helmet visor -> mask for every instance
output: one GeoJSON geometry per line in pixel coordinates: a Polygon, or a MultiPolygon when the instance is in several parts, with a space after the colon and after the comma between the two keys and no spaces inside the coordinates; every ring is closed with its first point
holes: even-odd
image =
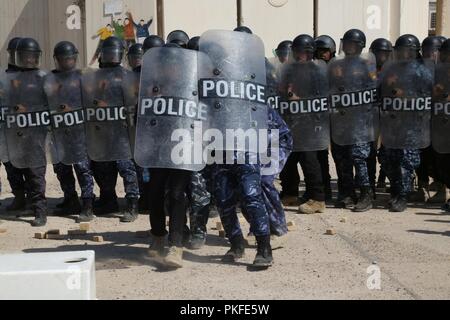
{"type": "Polygon", "coordinates": [[[32,69],[39,68],[41,64],[41,60],[42,54],[41,52],[31,51],[17,51],[15,55],[15,60],[16,66],[25,69],[32,69]]]}

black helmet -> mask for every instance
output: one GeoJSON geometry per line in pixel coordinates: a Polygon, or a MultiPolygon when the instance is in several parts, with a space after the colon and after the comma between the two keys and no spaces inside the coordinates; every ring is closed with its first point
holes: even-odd
{"type": "Polygon", "coordinates": [[[427,49],[439,49],[443,43],[439,37],[433,36],[429,36],[423,40],[421,47],[422,47],[422,50],[427,49]]]}
{"type": "Polygon", "coordinates": [[[402,48],[408,48],[412,49],[416,51],[420,51],[421,47],[421,45],[419,39],[415,36],[411,34],[406,34],[401,36],[397,39],[397,40],[395,44],[395,49],[402,48]]]}
{"type": "Polygon", "coordinates": [[[181,30],[176,30],[169,33],[169,34],[167,38],[167,43],[174,43],[184,48],[186,48],[189,41],[189,37],[187,33],[181,30]]]}
{"type": "Polygon", "coordinates": [[[393,47],[391,42],[388,40],[384,38],[378,38],[371,43],[370,49],[372,52],[381,51],[386,51],[391,52],[393,51],[393,47]]]}
{"type": "Polygon", "coordinates": [[[292,46],[293,42],[289,40],[285,40],[285,41],[280,42],[276,50],[274,51],[278,54],[277,55],[283,54],[287,54],[292,50],[292,46]]]}
{"type": "Polygon", "coordinates": [[[441,46],[440,48],[440,52],[450,52],[450,39],[447,39],[441,46]]]}
{"type": "Polygon", "coordinates": [[[17,47],[18,43],[21,39],[20,37],[16,37],[12,39],[11,39],[8,44],[7,50],[8,52],[15,51],[17,47]]]}
{"type": "Polygon", "coordinates": [[[141,57],[144,53],[143,46],[142,44],[133,44],[128,50],[128,55],[141,55],[141,57]]]}
{"type": "Polygon", "coordinates": [[[366,38],[365,33],[358,29],[351,29],[346,32],[341,40],[344,41],[354,42],[358,44],[362,49],[366,47],[366,38]]]}
{"type": "Polygon", "coordinates": [[[79,53],[77,48],[76,47],[72,42],[66,41],[62,41],[57,44],[54,49],[54,57],[63,56],[73,56],[78,54],[79,53]]]}
{"type": "Polygon", "coordinates": [[[175,43],[167,43],[162,47],[169,48],[182,48],[179,44],[175,43]]]}
{"type": "Polygon", "coordinates": [[[316,49],[315,41],[314,40],[311,36],[304,34],[297,36],[294,40],[292,46],[292,50],[295,51],[305,51],[309,52],[314,53],[316,49]]]}
{"type": "Polygon", "coordinates": [[[34,69],[39,67],[42,53],[39,43],[35,39],[29,38],[23,38],[18,41],[16,51],[15,58],[16,66],[25,69],[34,69]]]}
{"type": "Polygon", "coordinates": [[[144,54],[143,45],[141,44],[133,44],[128,50],[127,59],[128,57],[128,63],[130,67],[134,70],[142,65],[142,59],[144,54]]]}
{"type": "Polygon", "coordinates": [[[234,31],[239,32],[245,32],[243,33],[253,34],[252,30],[249,28],[245,26],[240,26],[236,28],[235,27],[234,31]]]}
{"type": "Polygon", "coordinates": [[[156,35],[151,35],[145,39],[143,44],[143,48],[144,52],[146,52],[150,49],[156,47],[162,47],[165,43],[163,39],[156,35]]]}
{"type": "Polygon", "coordinates": [[[329,50],[332,54],[335,54],[336,52],[336,44],[334,40],[330,36],[326,35],[322,35],[318,37],[315,40],[316,49],[325,49],[329,50]]]}
{"type": "Polygon", "coordinates": [[[441,46],[447,39],[447,38],[443,36],[439,35],[437,36],[436,36],[439,40],[441,42],[441,46]]]}
{"type": "Polygon", "coordinates": [[[199,45],[200,37],[198,36],[191,38],[189,42],[188,43],[187,48],[191,50],[199,51],[199,45]]]}
{"type": "Polygon", "coordinates": [[[9,41],[7,49],[8,55],[8,64],[15,66],[16,65],[15,58],[16,60],[15,54],[16,56],[16,50],[18,43],[21,39],[22,38],[16,37],[9,41]]]}
{"type": "Polygon", "coordinates": [[[122,62],[123,56],[125,50],[123,41],[116,37],[112,36],[104,41],[101,50],[101,60],[102,64],[106,65],[111,64],[119,64],[122,62]]]}

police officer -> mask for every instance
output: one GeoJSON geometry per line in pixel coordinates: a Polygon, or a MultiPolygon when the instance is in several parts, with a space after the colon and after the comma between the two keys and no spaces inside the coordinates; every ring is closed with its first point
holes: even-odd
{"type": "Polygon", "coordinates": [[[199,44],[200,38],[199,36],[195,36],[190,39],[187,45],[187,47],[188,49],[198,51],[199,49],[199,44]]]}
{"type": "Polygon", "coordinates": [[[408,108],[409,103],[414,105],[414,101],[427,101],[431,95],[433,79],[431,70],[426,65],[420,54],[420,41],[413,35],[407,34],[399,37],[395,44],[395,57],[396,61],[384,70],[380,90],[383,103],[381,118],[381,128],[382,142],[385,147],[380,153],[381,163],[389,178],[391,185],[391,200],[388,205],[391,212],[402,212],[406,210],[408,201],[408,194],[410,193],[415,170],[420,164],[420,148],[430,145],[430,111],[424,106],[419,109],[408,108]],[[393,100],[403,101],[400,107],[406,106],[403,110],[399,111],[390,107],[393,100]]]}
{"type": "MultiPolygon", "coordinates": [[[[24,175],[21,169],[16,168],[9,162],[4,163],[7,174],[7,178],[10,184],[14,197],[13,202],[5,209],[8,211],[16,211],[25,209],[27,204],[26,197],[29,197],[29,189],[26,184],[24,175]]],[[[6,69],[6,73],[15,73],[23,70],[17,66],[16,61],[16,51],[18,43],[22,38],[17,37],[10,40],[8,44],[7,50],[8,54],[8,68],[6,69]]]]}
{"type": "Polygon", "coordinates": [[[145,53],[150,49],[156,47],[162,47],[165,43],[163,39],[156,35],[151,35],[144,40],[143,47],[144,53],[145,53]]]}
{"type": "MultiPolygon", "coordinates": [[[[33,112],[34,104],[38,104],[37,107],[44,108],[46,99],[43,87],[43,80],[45,76],[45,72],[39,70],[42,53],[39,43],[35,40],[31,38],[22,38],[17,42],[15,64],[21,70],[17,75],[11,86],[10,95],[11,108],[14,108],[18,112],[24,111],[33,112]]],[[[30,195],[35,218],[30,224],[35,227],[40,227],[45,225],[47,221],[47,203],[45,195],[46,181],[45,182],[46,165],[38,165],[31,168],[20,169],[20,173],[24,176],[24,180],[18,180],[17,185],[13,187],[13,192],[18,192],[15,197],[20,199],[15,204],[22,209],[24,202],[25,186],[28,185],[30,195]]],[[[21,143],[17,145],[17,139],[21,139],[22,135],[17,138],[17,133],[13,129],[7,138],[11,162],[13,166],[17,166],[11,158],[26,163],[33,163],[35,159],[29,159],[35,157],[41,159],[45,157],[37,146],[33,145],[28,146],[29,155],[28,159],[20,159],[15,156],[11,157],[11,154],[20,156],[26,150],[15,150],[13,149],[26,147],[21,143]]],[[[26,139],[33,141],[37,137],[25,135],[26,139]]],[[[44,135],[46,128],[38,128],[39,132],[44,135]]]]}
{"type": "MultiPolygon", "coordinates": [[[[393,48],[392,44],[389,40],[382,38],[378,38],[372,42],[370,47],[370,51],[375,55],[377,67],[377,74],[379,79],[383,67],[392,57],[393,52],[393,48]]],[[[376,167],[378,147],[378,141],[375,141],[372,145],[371,153],[369,157],[368,164],[369,177],[371,182],[371,185],[374,186],[376,178],[376,167]]],[[[386,174],[381,167],[377,183],[377,188],[382,189],[386,189],[386,174]]]]}
{"type": "Polygon", "coordinates": [[[186,32],[185,32],[181,30],[176,30],[169,33],[169,35],[167,37],[167,41],[165,42],[170,43],[176,44],[179,46],[183,48],[187,48],[188,43],[190,39],[186,32]]]}
{"type": "MultiPolygon", "coordinates": [[[[62,162],[54,165],[54,170],[60,183],[62,189],[64,193],[64,201],[62,206],[55,211],[56,215],[80,214],[79,221],[84,222],[93,220],[93,203],[95,199],[93,174],[91,168],[91,163],[87,156],[84,160],[73,165],[67,165],[62,162]],[[78,195],[75,186],[74,169],[81,189],[81,196],[83,204],[82,209],[79,202],[78,195]]],[[[78,86],[69,82],[66,86],[73,86],[74,92],[69,93],[74,96],[73,103],[81,101],[81,71],[76,68],[78,55],[78,50],[73,43],[66,41],[62,41],[55,46],[53,55],[55,63],[56,69],[52,71],[55,74],[61,74],[65,77],[71,82],[77,82],[78,86]],[[78,92],[74,91],[77,87],[78,92]]],[[[81,105],[71,106],[74,107],[81,107],[81,105]]],[[[62,77],[59,81],[64,81],[62,77]]]]}
{"type": "MultiPolygon", "coordinates": [[[[94,208],[97,215],[108,214],[117,211],[118,207],[117,198],[115,191],[117,176],[117,172],[123,178],[127,202],[127,208],[120,222],[132,222],[136,220],[138,216],[138,211],[139,189],[136,167],[133,160],[118,160],[120,161],[94,162],[94,177],[101,188],[100,201],[98,208],[94,208]]],[[[110,37],[103,43],[101,51],[101,68],[115,73],[123,78],[127,72],[121,65],[125,49],[121,40],[115,37],[110,37]]],[[[107,81],[110,79],[102,79],[107,81]]]]}
{"type": "Polygon", "coordinates": [[[353,200],[354,190],[354,182],[350,173],[350,163],[355,166],[355,183],[360,189],[360,195],[353,210],[357,212],[364,212],[370,210],[373,206],[374,194],[369,176],[367,161],[371,152],[371,143],[376,140],[374,124],[375,118],[379,115],[374,115],[375,110],[374,92],[376,88],[376,70],[375,61],[371,61],[372,55],[365,59],[361,54],[366,45],[366,36],[361,30],[351,29],[345,33],[342,39],[342,50],[345,55],[343,59],[336,60],[329,66],[330,84],[333,104],[336,98],[344,94],[353,95],[357,92],[370,92],[370,101],[362,100],[353,104],[353,99],[348,108],[339,107],[339,98],[337,105],[332,106],[332,133],[336,157],[340,158],[336,165],[342,165],[342,182],[343,192],[340,196],[341,200],[338,206],[345,207],[349,206],[353,200]]]}
{"type": "Polygon", "coordinates": [[[282,64],[287,62],[292,48],[292,41],[288,40],[287,40],[280,42],[276,50],[275,49],[275,53],[280,63],[282,63],[282,64]]]}

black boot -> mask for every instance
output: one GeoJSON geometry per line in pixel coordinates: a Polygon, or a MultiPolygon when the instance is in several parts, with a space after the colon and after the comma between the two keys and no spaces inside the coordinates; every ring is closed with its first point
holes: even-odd
{"type": "Polygon", "coordinates": [[[26,201],[24,192],[17,192],[19,193],[15,193],[15,198],[14,198],[12,203],[5,209],[8,211],[16,211],[25,210],[26,208],[26,201]]]}
{"type": "Polygon", "coordinates": [[[119,205],[116,197],[113,197],[109,199],[104,198],[100,199],[99,200],[94,202],[94,211],[95,215],[100,216],[108,215],[110,214],[117,213],[119,210],[119,205]]]}
{"type": "Polygon", "coordinates": [[[390,208],[390,212],[404,212],[407,208],[408,201],[406,197],[404,196],[399,196],[393,201],[391,206],[390,208]]]}
{"type": "Polygon", "coordinates": [[[271,266],[272,266],[273,262],[272,249],[270,243],[270,235],[268,236],[262,236],[256,237],[257,243],[257,254],[253,263],[253,266],[259,268],[267,268],[271,266]]]}
{"type": "Polygon", "coordinates": [[[65,208],[67,206],[69,199],[70,198],[64,198],[62,202],[56,205],[56,208],[61,209],[65,208]]]}
{"type": "Polygon", "coordinates": [[[137,220],[139,214],[138,210],[139,206],[138,201],[137,199],[127,199],[127,209],[123,216],[120,220],[120,222],[126,223],[130,223],[135,221],[136,220],[137,220]]]}
{"type": "Polygon", "coordinates": [[[230,240],[231,244],[231,249],[226,253],[222,259],[222,262],[231,263],[236,261],[239,259],[243,258],[245,254],[245,243],[244,239],[242,235],[239,235],[230,240]]]}
{"type": "Polygon", "coordinates": [[[32,221],[31,224],[32,227],[42,227],[46,225],[47,221],[47,213],[44,211],[36,211],[35,214],[35,220],[32,221]]]}
{"type": "Polygon", "coordinates": [[[80,202],[78,198],[78,195],[74,195],[69,198],[68,197],[65,206],[62,208],[57,209],[54,211],[54,215],[61,216],[77,215],[80,214],[82,208],[80,202]]]}
{"type": "Polygon", "coordinates": [[[89,222],[93,220],[94,219],[93,208],[93,199],[83,199],[83,207],[78,219],[78,222],[89,222]]]}
{"type": "Polygon", "coordinates": [[[355,212],[365,212],[371,210],[373,207],[373,192],[371,187],[362,187],[361,190],[360,198],[359,198],[358,202],[353,210],[355,212]]]}

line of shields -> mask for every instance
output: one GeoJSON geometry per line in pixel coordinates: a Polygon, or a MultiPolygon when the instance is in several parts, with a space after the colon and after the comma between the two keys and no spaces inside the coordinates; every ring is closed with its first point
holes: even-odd
{"type": "Polygon", "coordinates": [[[285,64],[273,63],[267,70],[268,101],[270,106],[278,110],[294,135],[294,152],[320,151],[327,149],[331,142],[343,146],[374,142],[383,144],[386,148],[397,149],[424,149],[432,145],[436,152],[444,154],[450,153],[450,102],[449,93],[450,65],[445,63],[436,64],[421,60],[393,61],[388,62],[383,71],[377,75],[375,57],[371,53],[355,56],[338,56],[327,65],[322,61],[313,60],[307,61],[292,61],[285,64]]]}
{"type": "Polygon", "coordinates": [[[293,62],[276,66],[264,58],[264,44],[257,36],[238,32],[214,30],[201,35],[199,51],[170,47],[153,48],[145,54],[141,74],[120,67],[95,70],[45,74],[41,70],[0,75],[0,104],[1,108],[0,137],[0,159],[3,163],[9,161],[18,168],[32,168],[54,163],[75,164],[87,158],[98,162],[134,159],[139,166],[146,168],[167,168],[194,171],[201,171],[211,158],[223,151],[263,153],[268,149],[260,146],[258,132],[268,131],[268,105],[277,109],[289,127],[294,138],[294,151],[317,151],[327,149],[331,142],[345,146],[382,140],[384,147],[398,149],[421,149],[432,145],[438,153],[450,153],[450,141],[449,64],[439,64],[430,66],[420,61],[392,61],[386,66],[382,76],[377,78],[375,59],[372,54],[353,56],[339,56],[327,65],[318,61],[293,62]],[[239,137],[251,131],[256,133],[256,140],[242,141],[239,137]],[[228,134],[231,130],[235,136],[230,141],[228,134]]]}

